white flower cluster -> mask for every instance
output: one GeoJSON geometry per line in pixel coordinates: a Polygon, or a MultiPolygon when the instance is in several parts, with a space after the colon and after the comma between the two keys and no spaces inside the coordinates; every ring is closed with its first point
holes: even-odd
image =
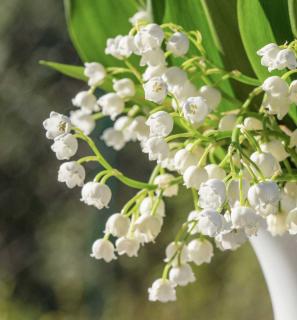
{"type": "MultiPolygon", "coordinates": [[[[106,53],[122,61],[123,68],[112,67],[106,68],[99,63],[85,63],[84,74],[88,80],[89,89],[78,93],[71,103],[80,109],[71,112],[69,117],[54,112],[43,122],[47,138],[55,141],[51,147],[59,160],[68,160],[78,152],[78,139],[87,142],[93,154],[74,161],[65,162],[59,168],[58,181],[63,182],[70,188],[81,187],[81,201],[100,210],[108,207],[113,194],[106,183],[113,176],[126,185],[139,190],[120,211],[111,215],[106,222],[104,236],[93,243],[91,257],[109,262],[122,255],[136,257],[141,247],[147,243],[155,242],[165,222],[165,198],[177,196],[181,186],[190,189],[193,199],[193,210],[188,214],[175,239],[167,246],[163,276],[155,281],[148,290],[149,300],[165,302],[176,300],[176,288],[196,281],[192,267],[210,262],[214,254],[214,245],[220,250],[235,250],[245,243],[249,237],[256,236],[260,227],[265,226],[272,235],[297,234],[297,130],[287,125],[284,119],[293,103],[297,104],[297,81],[288,82],[288,74],[269,77],[251,93],[247,99],[231,112],[222,112],[219,106],[225,103],[224,96],[208,76],[207,70],[218,70],[201,53],[202,42],[196,45],[197,57],[189,56],[190,43],[197,44],[198,40],[178,26],[171,24],[160,26],[152,22],[148,12],[140,11],[130,19],[133,27],[128,35],[119,35],[107,41],[106,53]],[[108,116],[113,122],[113,126],[104,130],[101,136],[107,146],[119,151],[129,142],[138,142],[143,153],[147,154],[148,159],[157,163],[148,183],[129,178],[111,166],[100,152],[90,135],[99,120],[108,116]],[[98,162],[103,168],[92,181],[85,182],[86,173],[83,164],[91,161],[98,162]],[[191,80],[195,72],[203,70],[205,84],[199,88],[191,80]],[[109,78],[111,91],[97,98],[95,92],[109,78]],[[256,107],[250,102],[264,93],[261,105],[256,107]],[[172,55],[178,57],[179,65],[171,64],[167,58],[172,55]],[[127,60],[132,55],[136,55],[140,68],[127,60]]],[[[281,48],[274,44],[270,44],[258,51],[262,64],[270,70],[287,68],[294,71],[297,67],[295,53],[289,46],[281,48]]]]}

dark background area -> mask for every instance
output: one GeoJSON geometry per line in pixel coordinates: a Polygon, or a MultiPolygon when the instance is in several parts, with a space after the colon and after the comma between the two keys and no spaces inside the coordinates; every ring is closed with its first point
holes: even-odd
{"type": "MultiPolygon", "coordinates": [[[[165,247],[171,240],[191,208],[186,194],[167,202],[167,217],[164,229],[155,245],[151,244],[141,249],[138,259],[123,257],[109,264],[91,259],[89,255],[92,242],[101,235],[107,215],[117,211],[135,191],[113,183],[114,195],[111,209],[102,213],[80,203],[80,189],[70,190],[56,180],[59,163],[50,149],[50,142],[45,138],[42,122],[52,110],[67,114],[71,108],[71,98],[85,86],[81,83],[65,77],[38,64],[40,59],[57,61],[72,64],[81,64],[69,40],[65,23],[62,2],[57,0],[2,0],[0,7],[0,104],[1,108],[0,155],[0,319],[17,320],[101,319],[105,320],[148,319],[229,319],[272,319],[271,307],[265,283],[254,254],[248,244],[233,254],[216,252],[216,256],[210,265],[194,268],[198,281],[185,288],[178,288],[178,302],[167,304],[151,303],[147,301],[147,289],[155,278],[161,273],[165,247]]],[[[114,161],[115,166],[129,175],[143,179],[148,176],[151,166],[135,145],[129,144],[125,149],[116,155],[105,147],[104,151],[114,161]]],[[[98,142],[104,123],[92,136],[98,142]]],[[[87,149],[82,147],[80,152],[87,153],[87,149]]],[[[89,166],[91,173],[97,168],[89,166]]]]}

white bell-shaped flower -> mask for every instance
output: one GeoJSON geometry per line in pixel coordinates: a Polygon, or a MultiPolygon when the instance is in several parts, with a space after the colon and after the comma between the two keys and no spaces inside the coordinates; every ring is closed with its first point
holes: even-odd
{"type": "Polygon", "coordinates": [[[175,284],[171,281],[167,279],[163,279],[161,278],[153,282],[152,287],[151,286],[148,290],[149,296],[149,301],[159,301],[164,303],[170,301],[175,301],[176,297],[175,284]]]}
{"type": "Polygon", "coordinates": [[[286,159],[289,155],[286,151],[284,146],[280,140],[271,140],[271,141],[261,144],[261,150],[267,153],[271,153],[275,159],[279,162],[280,162],[286,159]]]}
{"type": "Polygon", "coordinates": [[[244,229],[247,235],[249,236],[256,235],[259,227],[259,216],[257,216],[255,211],[252,208],[248,207],[239,206],[231,209],[231,218],[232,224],[235,229],[244,229]]]}
{"type": "Polygon", "coordinates": [[[106,185],[101,183],[95,182],[87,182],[83,187],[81,193],[81,201],[88,205],[96,206],[95,207],[100,210],[105,207],[109,208],[108,207],[108,205],[111,199],[112,195],[110,188],[106,185]]]}
{"type": "Polygon", "coordinates": [[[89,79],[88,81],[88,85],[92,87],[93,86],[97,86],[103,83],[104,80],[106,76],[106,71],[103,65],[99,63],[95,62],[91,62],[93,63],[85,63],[84,74],[89,79]]]}
{"type": "Polygon", "coordinates": [[[197,164],[199,160],[193,153],[186,149],[179,149],[181,150],[177,151],[174,157],[174,161],[175,167],[179,172],[183,174],[189,166],[197,165],[197,164]]]}
{"type": "Polygon", "coordinates": [[[173,175],[169,174],[165,173],[167,174],[162,174],[158,176],[154,179],[154,183],[157,184],[160,189],[163,189],[163,196],[168,197],[172,197],[177,195],[178,193],[178,184],[175,184],[171,185],[171,183],[175,178],[173,175]]]}
{"type": "Polygon", "coordinates": [[[261,182],[250,187],[248,194],[248,200],[250,204],[256,211],[256,213],[266,218],[269,214],[275,214],[278,210],[278,206],[280,199],[280,192],[279,188],[275,182],[271,181],[264,181],[266,182],[261,182]]]}
{"type": "Polygon", "coordinates": [[[119,97],[124,99],[128,99],[134,96],[135,94],[135,85],[133,81],[131,79],[127,78],[125,78],[118,80],[114,80],[113,84],[113,88],[119,97]]]}
{"type": "Polygon", "coordinates": [[[148,23],[152,21],[152,20],[151,16],[149,12],[145,10],[138,10],[130,19],[129,17],[129,22],[134,26],[139,25],[137,24],[148,23]]]}
{"type": "Polygon", "coordinates": [[[108,38],[106,43],[105,54],[110,55],[111,55],[117,59],[121,60],[129,57],[132,53],[136,52],[136,47],[134,41],[134,37],[132,36],[127,35],[125,36],[119,35],[114,38],[108,38]]]}
{"type": "Polygon", "coordinates": [[[188,251],[187,247],[183,243],[174,241],[168,244],[165,251],[166,258],[163,260],[167,263],[170,263],[171,266],[177,266],[180,264],[185,264],[188,260],[188,251]]]}
{"type": "Polygon", "coordinates": [[[218,127],[220,131],[233,131],[234,127],[235,129],[237,119],[236,115],[230,114],[222,117],[219,122],[219,126],[218,127]]]}
{"type": "MultiPolygon", "coordinates": [[[[271,153],[255,151],[250,157],[251,161],[253,161],[258,167],[262,173],[265,178],[270,178],[275,174],[281,170],[279,164],[272,154],[271,153]]],[[[257,169],[253,166],[251,166],[251,168],[257,176],[259,173],[257,169]]]]}
{"type": "Polygon", "coordinates": [[[71,128],[71,123],[69,118],[63,115],[53,111],[50,113],[50,117],[43,121],[43,126],[46,131],[46,137],[49,139],[54,139],[59,136],[70,132],[71,128]]]}
{"type": "Polygon", "coordinates": [[[278,212],[277,214],[273,215],[269,215],[266,219],[267,225],[267,229],[271,234],[273,236],[280,236],[284,234],[287,230],[287,220],[288,214],[287,214],[283,212],[278,212]]]}
{"type": "Polygon", "coordinates": [[[166,71],[167,70],[166,65],[162,65],[152,66],[148,65],[144,73],[142,75],[143,80],[146,81],[147,81],[153,78],[158,77],[162,77],[163,75],[166,71]]]}
{"type": "Polygon", "coordinates": [[[252,117],[246,117],[244,120],[243,124],[245,129],[249,131],[254,130],[263,130],[263,125],[261,121],[256,118],[252,117]]]}
{"type": "Polygon", "coordinates": [[[96,259],[102,259],[106,262],[111,262],[111,261],[116,259],[116,257],[114,253],[115,249],[111,241],[110,241],[106,239],[99,239],[95,241],[92,246],[92,252],[90,256],[96,259]]]}
{"type": "Polygon", "coordinates": [[[55,138],[54,142],[51,147],[52,151],[55,152],[56,156],[58,160],[67,160],[69,159],[76,154],[78,147],[78,142],[76,138],[71,134],[65,134],[59,136],[55,138]]]}
{"type": "Polygon", "coordinates": [[[154,103],[160,104],[163,102],[167,95],[168,90],[167,87],[166,83],[162,79],[161,77],[155,77],[153,78],[152,78],[143,85],[144,90],[145,94],[145,99],[149,101],[156,102],[154,103]]]}
{"type": "Polygon", "coordinates": [[[221,230],[223,226],[223,216],[221,215],[216,211],[212,209],[206,209],[201,211],[198,220],[198,227],[201,233],[210,237],[213,237],[217,235],[221,230]]]}
{"type": "Polygon", "coordinates": [[[179,86],[184,84],[188,79],[187,78],[187,73],[179,67],[174,66],[167,69],[162,78],[167,84],[169,88],[171,88],[175,86],[179,86]]]}
{"type": "Polygon", "coordinates": [[[206,170],[208,174],[208,178],[211,179],[216,179],[223,180],[226,176],[226,172],[222,168],[215,164],[210,164],[205,166],[205,170],[206,170]]]}
{"type": "Polygon", "coordinates": [[[84,167],[75,161],[69,161],[71,162],[66,162],[62,164],[61,165],[58,172],[58,181],[61,182],[65,182],[68,188],[73,188],[76,186],[82,186],[84,182],[85,176],[85,171],[84,167]]]}
{"type": "Polygon", "coordinates": [[[268,94],[265,100],[264,100],[262,105],[266,108],[268,113],[272,115],[276,115],[278,120],[282,120],[287,113],[289,112],[291,101],[287,95],[285,96],[276,96],[276,97],[269,95],[268,94]]]}
{"type": "MultiPolygon", "coordinates": [[[[143,199],[140,204],[139,209],[140,214],[145,216],[149,216],[152,214],[152,210],[155,205],[157,198],[151,197],[147,197],[143,199]]],[[[165,215],[165,204],[163,200],[161,199],[158,204],[158,205],[155,210],[156,210],[154,214],[158,217],[163,218],[165,215]]]]}
{"type": "Polygon", "coordinates": [[[203,98],[205,99],[207,106],[208,104],[209,109],[213,111],[214,110],[218,107],[219,103],[221,102],[222,96],[219,90],[213,87],[206,85],[204,86],[202,86],[199,90],[199,95],[203,98]]]}
{"type": "Polygon", "coordinates": [[[82,110],[77,110],[73,111],[70,111],[70,119],[73,126],[78,128],[83,131],[85,135],[88,135],[94,130],[96,123],[91,114],[88,114],[86,113],[82,110]]]}
{"type": "Polygon", "coordinates": [[[210,179],[204,183],[201,184],[199,191],[199,203],[200,207],[205,208],[203,209],[209,208],[216,209],[223,205],[226,199],[226,187],[223,181],[222,181],[218,179],[210,179]]]}
{"type": "Polygon", "coordinates": [[[153,242],[155,239],[159,234],[161,230],[163,222],[161,218],[157,216],[141,215],[136,221],[134,227],[136,232],[140,233],[144,238],[145,243],[146,242],[153,242]]]}
{"type": "Polygon", "coordinates": [[[278,52],[279,54],[280,48],[274,43],[269,43],[262,48],[257,51],[257,54],[262,57],[261,60],[261,64],[264,66],[268,67],[268,70],[271,71],[275,69],[275,62],[278,52]]]}
{"type": "Polygon", "coordinates": [[[117,130],[113,128],[108,128],[106,129],[105,129],[101,137],[102,140],[104,140],[105,144],[110,147],[111,147],[116,150],[120,150],[124,147],[126,142],[125,141],[124,134],[120,131],[117,130]]]}
{"type": "Polygon", "coordinates": [[[98,100],[98,104],[102,107],[102,110],[103,114],[110,116],[110,117],[113,121],[117,116],[123,112],[124,108],[124,100],[121,98],[115,93],[107,93],[99,98],[98,100]]]}
{"type": "Polygon", "coordinates": [[[222,251],[229,250],[237,250],[240,246],[246,242],[248,238],[247,237],[245,231],[242,229],[233,229],[229,230],[226,230],[222,232],[215,237],[216,246],[222,251]]]}
{"type": "Polygon", "coordinates": [[[82,91],[78,93],[77,94],[72,100],[72,104],[77,107],[81,108],[81,110],[85,113],[89,114],[93,112],[94,111],[98,111],[99,109],[95,95],[88,91],[82,91]]]}
{"type": "Polygon", "coordinates": [[[184,114],[185,119],[192,124],[201,124],[207,116],[210,110],[205,100],[201,97],[197,96],[198,97],[190,97],[186,100],[182,106],[183,116],[184,114]]]}
{"type": "Polygon", "coordinates": [[[144,65],[155,67],[160,65],[164,65],[166,64],[166,60],[164,51],[162,49],[158,48],[154,48],[143,53],[142,54],[140,62],[140,66],[146,66],[144,65]]]}
{"type": "Polygon", "coordinates": [[[184,286],[185,286],[190,283],[195,282],[196,279],[191,267],[190,266],[189,264],[185,264],[171,268],[171,269],[169,273],[169,278],[175,285],[184,286]]]}
{"type": "Polygon", "coordinates": [[[131,125],[133,120],[128,116],[121,116],[114,122],[114,126],[113,126],[115,130],[122,132],[123,135],[126,142],[131,141],[136,141],[137,139],[136,133],[131,129],[131,125]]]}
{"type": "Polygon", "coordinates": [[[262,88],[265,92],[273,97],[278,97],[288,95],[289,87],[289,86],[285,80],[278,76],[271,76],[264,81],[262,85],[262,88]]]}
{"type": "Polygon", "coordinates": [[[106,223],[105,229],[105,233],[109,234],[109,233],[113,235],[115,237],[125,237],[128,232],[130,224],[130,219],[127,217],[119,213],[115,213],[109,217],[106,223]]]}
{"type": "Polygon", "coordinates": [[[150,130],[148,125],[147,127],[146,121],[147,119],[143,116],[136,116],[132,121],[129,127],[130,131],[134,133],[139,141],[141,141],[146,140],[149,136],[149,132],[150,130]]]}
{"type": "Polygon", "coordinates": [[[177,57],[183,56],[188,52],[190,43],[188,38],[184,33],[180,32],[174,32],[168,40],[166,46],[166,50],[170,52],[172,52],[173,55],[177,57]]]}
{"type": "Polygon", "coordinates": [[[147,26],[141,28],[139,32],[135,35],[134,40],[136,46],[140,54],[141,54],[149,50],[160,48],[164,38],[164,33],[162,29],[159,25],[155,24],[152,23],[152,24],[145,25],[147,26]]]}
{"type": "Polygon", "coordinates": [[[174,161],[175,154],[177,153],[177,150],[170,150],[168,155],[165,159],[160,162],[159,163],[161,167],[168,170],[169,171],[176,171],[176,169],[174,161]]]}
{"type": "Polygon", "coordinates": [[[150,116],[146,122],[150,129],[150,135],[153,136],[158,136],[165,137],[169,135],[172,132],[174,123],[173,120],[172,116],[168,113],[164,111],[159,111],[150,115],[150,116]]]}
{"type": "Polygon", "coordinates": [[[157,160],[158,162],[163,160],[168,156],[169,152],[169,147],[168,145],[163,138],[159,137],[152,137],[145,141],[143,145],[143,149],[142,149],[144,153],[148,153],[149,159],[150,160],[157,160]]]}
{"type": "Polygon", "coordinates": [[[274,68],[280,70],[287,68],[291,70],[296,69],[297,65],[297,62],[295,54],[293,50],[289,48],[286,48],[281,50],[277,53],[276,58],[274,64],[274,68]]]}
{"type": "Polygon", "coordinates": [[[126,255],[129,257],[133,257],[133,256],[137,257],[138,256],[138,252],[140,248],[140,243],[137,239],[128,237],[121,237],[116,240],[116,249],[119,255],[126,255]]]}
{"type": "Polygon", "coordinates": [[[284,192],[290,196],[290,197],[297,198],[297,182],[296,182],[288,181],[290,182],[286,182],[286,184],[284,186],[284,192]]]}
{"type": "Polygon", "coordinates": [[[193,262],[198,266],[204,263],[210,263],[211,260],[213,256],[213,247],[210,241],[209,241],[205,239],[195,239],[191,241],[190,241],[188,245],[187,245],[189,260],[193,262]]]}
{"type": "Polygon", "coordinates": [[[203,168],[202,168],[195,166],[189,166],[185,171],[183,175],[184,185],[188,188],[193,188],[198,190],[201,184],[202,183],[208,180],[208,175],[207,171],[203,168]]]}
{"type": "Polygon", "coordinates": [[[297,208],[289,212],[289,213],[287,217],[287,224],[288,230],[291,235],[296,235],[297,233],[297,208]]]}

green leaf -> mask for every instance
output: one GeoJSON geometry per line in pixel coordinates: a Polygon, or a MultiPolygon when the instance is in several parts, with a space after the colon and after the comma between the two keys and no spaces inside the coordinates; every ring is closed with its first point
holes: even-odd
{"type": "Polygon", "coordinates": [[[131,25],[128,20],[137,10],[137,6],[136,1],[132,0],[119,1],[103,0],[64,0],[64,3],[68,28],[72,41],[79,55],[83,61],[94,62],[92,61],[100,62],[107,66],[114,66],[123,64],[120,61],[104,53],[107,38],[114,37],[120,34],[127,34],[131,28],[131,25]]]}
{"type": "Polygon", "coordinates": [[[292,32],[297,39],[297,0],[288,0],[289,18],[292,32]]]}

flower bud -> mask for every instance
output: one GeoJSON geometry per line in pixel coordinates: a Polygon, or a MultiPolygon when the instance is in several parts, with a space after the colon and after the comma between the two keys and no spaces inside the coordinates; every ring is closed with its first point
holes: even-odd
{"type": "Polygon", "coordinates": [[[263,130],[263,125],[261,121],[256,118],[251,117],[247,117],[246,119],[245,117],[243,124],[245,129],[249,131],[252,130],[263,130]]]}
{"type": "Polygon", "coordinates": [[[111,147],[115,150],[121,150],[125,145],[125,141],[124,136],[122,132],[114,129],[115,128],[109,128],[105,129],[101,137],[102,141],[103,139],[104,141],[107,146],[111,147]]]}
{"type": "Polygon", "coordinates": [[[286,159],[289,155],[286,151],[284,147],[284,146],[280,140],[274,140],[261,144],[261,148],[265,153],[269,153],[279,162],[280,162],[286,159]]]}
{"type": "Polygon", "coordinates": [[[101,183],[95,182],[87,182],[83,187],[81,193],[81,201],[88,205],[92,205],[99,209],[99,210],[105,207],[108,207],[108,205],[111,199],[112,194],[110,188],[106,185],[101,183]]]}
{"type": "Polygon", "coordinates": [[[138,10],[130,19],[129,17],[129,22],[134,26],[144,23],[148,23],[152,21],[152,19],[149,12],[144,10],[138,10]]]}
{"type": "Polygon", "coordinates": [[[201,124],[207,116],[209,112],[209,108],[205,100],[201,97],[190,97],[183,103],[182,108],[183,114],[186,120],[192,124],[201,124]]]}
{"type": "Polygon", "coordinates": [[[235,129],[237,119],[235,115],[231,114],[230,115],[226,115],[221,118],[218,126],[219,130],[224,131],[233,131],[234,127],[235,129]]]}
{"type": "Polygon", "coordinates": [[[199,95],[203,98],[205,99],[206,103],[211,111],[215,110],[218,106],[222,99],[221,94],[219,90],[213,87],[205,85],[206,86],[202,86],[199,90],[199,95]]]}
{"type": "Polygon", "coordinates": [[[108,115],[113,120],[120,114],[123,112],[124,108],[124,100],[121,98],[115,93],[107,93],[99,98],[98,100],[98,104],[102,107],[102,111],[104,115],[108,115]]]}
{"type": "Polygon", "coordinates": [[[71,134],[65,134],[56,137],[52,146],[51,147],[52,151],[55,152],[56,156],[58,160],[67,160],[69,159],[76,154],[78,147],[78,142],[76,138],[71,134]]]}
{"type": "MultiPolygon", "coordinates": [[[[255,151],[250,157],[250,158],[258,167],[261,171],[262,173],[265,178],[270,178],[275,174],[281,170],[279,164],[276,159],[275,159],[271,153],[261,152],[255,151]]],[[[259,173],[257,169],[252,166],[251,168],[257,176],[259,173]]]]}
{"type": "Polygon", "coordinates": [[[163,302],[174,301],[176,300],[176,296],[175,285],[172,281],[165,279],[161,278],[153,282],[152,287],[148,289],[149,297],[149,301],[158,301],[163,302]]]}
{"type": "Polygon", "coordinates": [[[210,179],[204,183],[201,184],[199,191],[199,203],[200,207],[205,208],[203,209],[209,208],[216,209],[223,205],[226,199],[226,188],[224,182],[220,180],[216,179],[210,179]]]}
{"type": "Polygon", "coordinates": [[[189,48],[189,40],[187,36],[183,33],[179,32],[174,32],[176,33],[172,34],[168,41],[166,46],[166,50],[172,52],[173,55],[177,57],[183,56],[188,52],[189,48]]]}
{"type": "Polygon", "coordinates": [[[178,193],[178,184],[176,184],[170,185],[170,184],[175,177],[173,175],[169,174],[163,174],[158,176],[154,179],[154,183],[157,184],[160,189],[163,189],[163,196],[168,197],[176,196],[178,193]]]}
{"type": "Polygon", "coordinates": [[[116,248],[119,255],[123,255],[125,254],[130,257],[137,256],[139,251],[140,245],[139,241],[137,239],[125,237],[120,237],[122,238],[117,239],[116,244],[116,248]]]}
{"type": "Polygon", "coordinates": [[[204,168],[200,168],[196,166],[191,166],[187,168],[183,175],[184,185],[188,188],[194,188],[198,190],[201,184],[202,183],[208,180],[208,176],[207,172],[204,168]]]}
{"type": "Polygon", "coordinates": [[[157,112],[156,112],[151,115],[150,116],[146,122],[150,129],[150,136],[158,136],[165,137],[169,135],[173,129],[173,127],[174,123],[171,115],[164,111],[159,111],[157,112]]]}
{"type": "Polygon", "coordinates": [[[171,269],[169,273],[169,278],[175,285],[184,286],[195,281],[195,276],[189,264],[184,264],[182,265],[171,268],[171,269]]]}
{"type": "Polygon", "coordinates": [[[106,261],[104,262],[111,262],[111,261],[116,259],[116,257],[114,253],[114,247],[112,243],[109,240],[105,239],[99,239],[95,241],[92,246],[92,253],[90,256],[95,258],[96,259],[102,259],[106,261]]]}
{"type": "Polygon", "coordinates": [[[119,213],[118,213],[111,215],[108,219],[106,223],[105,233],[109,234],[109,233],[113,235],[115,237],[125,237],[128,232],[130,224],[130,221],[128,217],[124,216],[119,213]]]}
{"type": "Polygon", "coordinates": [[[104,66],[102,64],[95,62],[91,63],[85,63],[84,75],[89,78],[88,83],[89,86],[97,86],[103,83],[104,79],[105,79],[106,73],[104,66]]]}
{"type": "Polygon", "coordinates": [[[87,114],[91,114],[93,111],[97,111],[99,110],[99,106],[97,105],[97,101],[95,95],[88,91],[82,91],[78,93],[77,94],[72,100],[72,104],[77,107],[81,108],[82,111],[87,114]]]}
{"type": "Polygon", "coordinates": [[[197,239],[190,241],[187,247],[188,249],[188,253],[190,261],[194,262],[198,266],[204,263],[210,263],[211,260],[213,256],[213,247],[210,241],[209,241],[205,239],[201,240],[200,239],[197,239]]]}
{"type": "Polygon", "coordinates": [[[161,77],[156,77],[152,78],[143,85],[143,86],[145,93],[145,99],[149,101],[156,102],[154,103],[160,104],[163,102],[167,95],[167,86],[165,82],[163,81],[161,77]]]}
{"type": "Polygon", "coordinates": [[[271,181],[267,181],[252,185],[249,190],[248,193],[248,200],[251,206],[255,209],[257,214],[261,215],[262,217],[266,217],[270,214],[275,214],[278,210],[278,205],[280,198],[280,191],[276,183],[271,181]]]}
{"type": "Polygon", "coordinates": [[[215,179],[222,180],[226,177],[226,173],[225,172],[222,168],[215,164],[210,164],[206,166],[205,165],[205,170],[206,170],[208,174],[208,178],[211,179],[215,179]]]}
{"type": "Polygon", "coordinates": [[[69,133],[71,129],[71,123],[68,117],[65,116],[56,112],[52,111],[49,118],[43,121],[43,126],[46,131],[46,137],[49,139],[54,139],[59,136],[65,134],[69,133]]]}
{"type": "Polygon", "coordinates": [[[68,188],[73,188],[76,186],[82,186],[84,182],[85,176],[85,171],[84,167],[75,161],[72,161],[68,162],[62,163],[59,169],[58,176],[58,181],[61,182],[65,182],[68,188]]]}
{"type": "Polygon", "coordinates": [[[123,99],[130,98],[134,96],[135,94],[135,87],[134,83],[131,79],[127,78],[125,78],[118,80],[114,80],[113,84],[113,88],[116,92],[119,97],[123,99]]]}

